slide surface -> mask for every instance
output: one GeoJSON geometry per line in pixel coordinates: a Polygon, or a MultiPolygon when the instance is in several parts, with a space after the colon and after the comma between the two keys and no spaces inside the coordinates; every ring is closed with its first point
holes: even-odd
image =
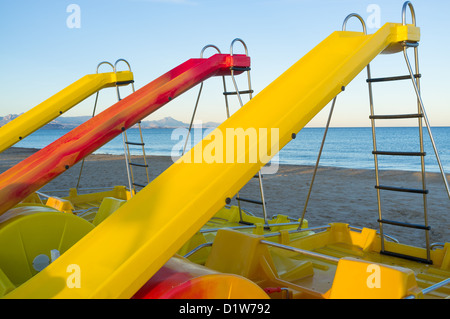
{"type": "Polygon", "coordinates": [[[200,83],[212,76],[223,75],[229,75],[231,66],[242,68],[250,67],[250,58],[245,55],[237,55],[217,54],[207,59],[190,59],[120,101],[74,129],[46,147],[37,152],[0,175],[0,215],[65,171],[96,150],[144,118],[187,90],[200,83]]]}
{"type": "MultiPolygon", "coordinates": [[[[292,133],[298,133],[308,121],[333,99],[370,61],[383,51],[392,49],[391,45],[404,40],[419,41],[418,29],[411,26],[402,26],[398,24],[385,24],[376,34],[367,35],[357,32],[334,32],[215,130],[124,205],[55,261],[34,277],[5,297],[10,298],[129,298],[170,259],[183,244],[224,205],[227,198],[232,198],[264,164],[261,160],[254,163],[239,163],[213,162],[187,163],[200,153],[209,151],[217,136],[229,129],[254,129],[279,128],[279,147],[286,145],[292,138],[292,133]],[[78,274],[80,288],[73,288],[69,281],[78,274]],[[67,271],[71,265],[77,265],[78,273],[67,271]]],[[[262,144],[258,142],[247,147],[245,157],[262,144]]],[[[277,150],[277,146],[269,145],[268,151],[277,150]]]]}
{"type": "Polygon", "coordinates": [[[118,73],[111,72],[86,75],[43,102],[33,108],[10,122],[0,127],[0,153],[12,146],[27,136],[66,112],[70,109],[101,89],[114,86],[119,82],[128,82],[133,80],[133,73],[129,71],[116,72],[118,73]]]}

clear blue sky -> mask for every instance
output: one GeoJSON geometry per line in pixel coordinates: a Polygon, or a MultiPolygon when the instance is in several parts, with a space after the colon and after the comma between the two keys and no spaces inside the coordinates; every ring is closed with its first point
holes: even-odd
{"type": "MultiPolygon", "coordinates": [[[[252,82],[256,94],[332,32],[341,29],[344,18],[350,13],[358,13],[366,20],[371,18],[370,5],[374,3],[380,10],[380,23],[401,21],[402,0],[363,1],[359,0],[260,0],[223,1],[203,0],[17,0],[0,2],[1,59],[2,63],[0,82],[0,115],[25,112],[84,75],[94,73],[98,63],[105,60],[115,62],[119,57],[130,61],[135,76],[136,88],[140,88],[160,75],[188,59],[198,57],[202,48],[208,44],[215,44],[225,53],[229,52],[230,43],[235,38],[240,37],[247,43],[252,62],[252,82]],[[72,14],[66,10],[71,3],[80,7],[80,28],[68,28],[67,18],[72,14]]],[[[423,98],[432,126],[450,126],[449,83],[450,65],[448,60],[449,38],[447,21],[450,13],[450,1],[416,0],[413,3],[422,37],[420,48],[423,98]]],[[[365,70],[347,88],[338,101],[332,126],[367,126],[369,111],[365,70]]],[[[216,78],[205,81],[205,93],[200,103],[198,118],[204,121],[224,121],[225,115],[221,79],[216,78]]],[[[404,105],[402,91],[409,102],[407,114],[415,111],[412,87],[409,82],[407,87],[382,84],[375,89],[375,103],[380,113],[388,113],[395,106],[404,105]]],[[[199,88],[195,88],[151,115],[151,120],[170,116],[188,123],[199,88]]],[[[402,56],[380,56],[372,64],[373,76],[406,74],[402,56]]],[[[65,115],[70,116],[91,114],[94,101],[92,96],[65,115]]],[[[115,89],[107,89],[100,94],[100,110],[115,102],[115,89]]],[[[311,122],[311,126],[324,126],[327,109],[311,122]]],[[[352,30],[360,30],[359,25],[355,19],[347,27],[352,30]]],[[[368,29],[369,34],[376,31],[376,26],[368,29]]],[[[238,44],[235,52],[243,52],[238,44]]]]}

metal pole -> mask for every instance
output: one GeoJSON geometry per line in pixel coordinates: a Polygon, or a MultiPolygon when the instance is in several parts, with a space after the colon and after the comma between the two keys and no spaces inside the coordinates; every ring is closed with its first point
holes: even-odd
{"type": "Polygon", "coordinates": [[[326,126],[321,144],[318,156],[316,162],[310,186],[305,203],[300,221],[300,223],[298,229],[300,230],[306,213],[307,207],[311,193],[318,167],[323,149],[327,134],[328,130],[331,120],[336,101],[337,97],[336,96],[333,100],[326,126]]]}
{"type": "MultiPolygon", "coordinates": [[[[424,154],[423,126],[423,122],[421,117],[418,117],[419,132],[420,144],[420,152],[424,154]]],[[[425,190],[426,188],[426,181],[425,160],[424,156],[421,156],[421,165],[422,185],[422,189],[425,190]]],[[[428,228],[427,203],[427,194],[424,193],[423,196],[424,220],[424,225],[428,228]]],[[[431,253],[429,235],[429,230],[427,228],[425,232],[427,252],[427,259],[430,260],[431,258],[431,253]]],[[[414,47],[415,65],[415,74],[420,74],[419,70],[418,51],[418,47],[416,46],[414,47]]],[[[420,94],[420,78],[415,79],[413,76],[412,81],[416,83],[419,94],[420,94]]],[[[422,114],[421,109],[420,101],[417,99],[418,114],[422,114]]],[[[404,56],[407,57],[407,46],[403,47],[404,56]]]]}
{"type": "Polygon", "coordinates": [[[185,142],[182,154],[183,156],[185,153],[186,149],[190,134],[195,116],[199,102],[203,86],[203,81],[200,85],[200,87],[196,102],[193,113],[191,119],[189,127],[187,136],[185,142]]]}
{"type": "Polygon", "coordinates": [[[439,288],[447,285],[450,284],[450,278],[448,278],[440,282],[426,288],[422,290],[422,292],[424,295],[429,293],[439,288]]]}
{"type": "Polygon", "coordinates": [[[291,251],[310,257],[316,258],[330,262],[337,263],[339,262],[339,258],[337,258],[314,252],[297,248],[268,241],[262,240],[261,239],[260,243],[279,248],[291,251]]]}
{"type": "MultiPolygon", "coordinates": [[[[372,137],[374,156],[375,175],[376,181],[376,185],[379,186],[379,176],[378,157],[376,153],[377,151],[376,134],[374,114],[374,105],[373,98],[372,83],[368,81],[369,100],[370,108],[372,133],[372,137]]],[[[382,221],[381,200],[381,193],[379,187],[376,188],[377,194],[377,202],[378,216],[378,220],[382,221]]],[[[384,240],[383,223],[379,222],[380,235],[381,241],[381,251],[384,251],[384,240]]],[[[370,63],[367,67],[367,76],[368,80],[371,80],[371,76],[370,63]]]]}
{"type": "Polygon", "coordinates": [[[130,167],[129,162],[127,155],[127,149],[128,147],[128,152],[129,154],[129,149],[127,144],[126,143],[127,139],[125,130],[122,134],[123,140],[124,149],[125,155],[125,159],[127,174],[129,185],[129,186],[131,197],[133,197],[133,190],[134,190],[131,179],[130,167]]]}
{"type": "MultiPolygon", "coordinates": [[[[431,132],[430,126],[429,122],[419,90],[415,81],[413,80],[412,80],[413,86],[424,117],[424,119],[427,129],[432,145],[435,154],[440,170],[447,193],[447,194],[450,200],[450,188],[441,162],[433,136],[431,132]]],[[[404,54],[408,69],[412,79],[415,79],[414,78],[414,74],[413,74],[410,62],[405,50],[404,49],[404,54]]]]}

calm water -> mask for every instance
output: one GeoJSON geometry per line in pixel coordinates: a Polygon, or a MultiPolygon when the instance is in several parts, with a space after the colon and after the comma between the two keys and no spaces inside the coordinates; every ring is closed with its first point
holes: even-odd
{"type": "MultiPolygon", "coordinates": [[[[320,163],[323,166],[366,169],[374,169],[372,137],[371,128],[330,128],[327,137],[320,163]]],[[[286,164],[315,165],[324,130],[323,128],[304,128],[279,154],[279,163],[286,164]]],[[[376,132],[378,150],[389,151],[419,151],[419,144],[418,129],[414,127],[388,128],[379,127],[376,132]]],[[[179,153],[185,143],[182,133],[186,130],[162,129],[148,129],[143,131],[147,155],[160,155],[171,156],[174,149],[179,153]]],[[[69,130],[56,130],[40,129],[16,145],[17,147],[42,148],[65,134],[69,130]]],[[[420,170],[420,157],[390,156],[379,156],[379,169],[395,170],[393,169],[416,171],[420,170]]],[[[450,172],[450,127],[434,127],[432,131],[445,172],[450,172]]],[[[427,171],[438,172],[439,168],[426,130],[424,130],[425,150],[427,154],[426,159],[426,165],[427,171]]],[[[123,143],[121,135],[94,153],[101,154],[123,154],[123,143]]],[[[128,134],[129,141],[139,141],[139,133],[137,129],[129,129],[128,134]]],[[[192,138],[192,145],[199,140],[201,134],[197,132],[192,138]]],[[[131,150],[135,154],[141,154],[138,147],[131,150]]]]}

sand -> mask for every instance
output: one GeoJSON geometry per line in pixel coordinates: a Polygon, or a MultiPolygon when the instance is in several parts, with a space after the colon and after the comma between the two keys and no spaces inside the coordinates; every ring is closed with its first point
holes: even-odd
{"type": "MultiPolygon", "coordinates": [[[[305,216],[311,226],[320,226],[335,222],[347,223],[352,226],[378,229],[378,215],[376,190],[374,189],[375,181],[375,174],[373,170],[319,167],[313,187],[305,216]]],[[[310,166],[280,165],[277,173],[264,176],[263,180],[268,216],[283,214],[299,219],[303,211],[314,168],[310,166]]],[[[429,193],[427,197],[428,220],[431,227],[430,242],[450,242],[450,201],[447,195],[441,175],[429,172],[426,177],[429,193]]],[[[127,185],[127,177],[124,157],[115,155],[91,155],[86,158],[80,183],[80,188],[88,188],[121,185],[127,185]]],[[[382,204],[383,218],[418,224],[424,224],[422,195],[382,191],[382,204]]],[[[380,171],[380,184],[410,188],[421,188],[421,173],[402,171],[380,171]]],[[[425,247],[425,231],[421,230],[385,225],[384,232],[396,238],[402,243],[421,247],[425,247]]],[[[76,186],[81,166],[80,162],[42,188],[42,192],[58,189],[66,190],[76,186]]],[[[12,148],[0,154],[0,174],[38,150],[36,149],[12,148]]],[[[150,169],[150,180],[154,179],[173,163],[171,157],[159,156],[146,156],[150,169]]],[[[242,197],[260,199],[258,179],[253,179],[239,192],[242,197]]],[[[257,215],[262,216],[262,206],[246,203],[244,207],[257,215]]],[[[142,158],[135,157],[133,161],[142,162],[142,158]]],[[[145,172],[141,169],[139,175],[144,176],[145,172]]],[[[234,198],[231,204],[237,204],[234,198]]]]}

